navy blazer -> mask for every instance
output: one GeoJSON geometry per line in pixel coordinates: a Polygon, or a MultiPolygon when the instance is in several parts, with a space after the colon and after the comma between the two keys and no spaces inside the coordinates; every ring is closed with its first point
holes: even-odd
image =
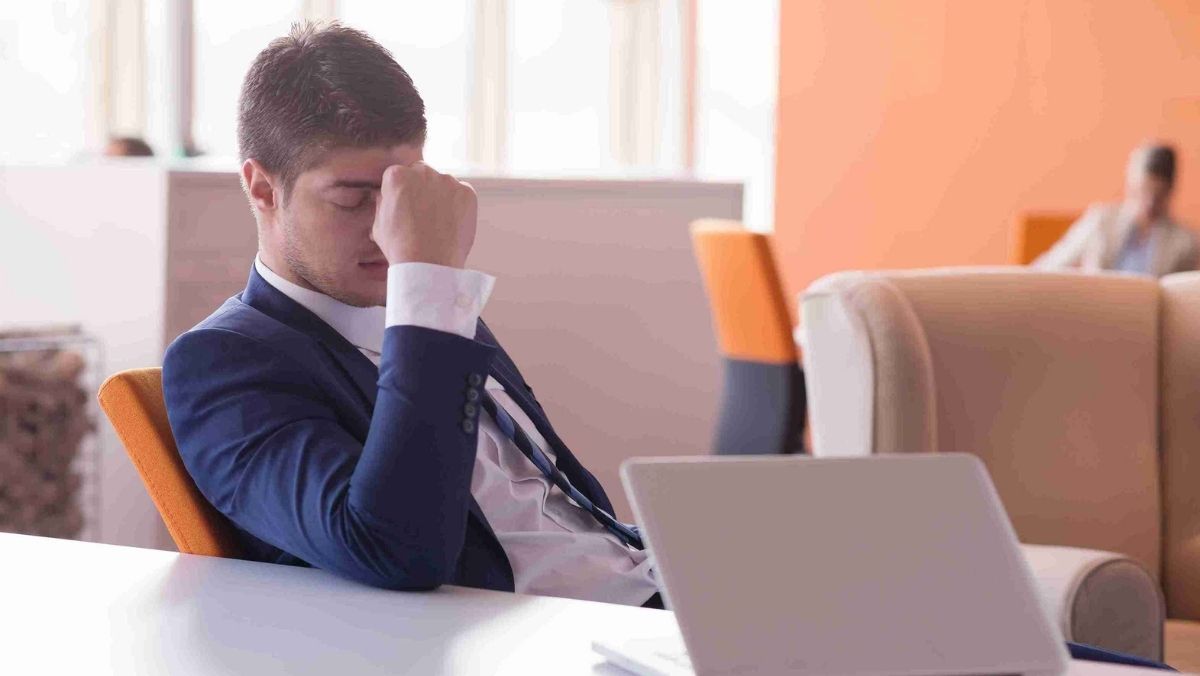
{"type": "Polygon", "coordinates": [[[481,320],[475,340],[421,327],[399,326],[386,329],[379,368],[321,319],[270,285],[252,269],[246,289],[171,344],[164,359],[163,384],[169,419],[185,466],[204,497],[233,523],[247,559],[322,568],[371,585],[395,589],[429,589],[444,583],[510,591],[514,586],[511,567],[496,537],[470,491],[478,434],[476,398],[488,373],[501,383],[553,448],[559,469],[588,497],[611,513],[611,505],[599,482],[579,463],[555,432],[519,370],[481,320]]]}

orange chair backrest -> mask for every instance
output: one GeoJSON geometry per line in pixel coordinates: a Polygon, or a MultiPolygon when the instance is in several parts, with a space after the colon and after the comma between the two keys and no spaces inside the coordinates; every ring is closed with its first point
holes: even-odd
{"type": "Polygon", "coordinates": [[[1021,265],[1030,264],[1039,256],[1047,251],[1063,236],[1074,222],[1079,218],[1080,214],[1065,212],[1029,212],[1017,217],[1013,251],[1010,262],[1021,265]]]}
{"type": "Polygon", "coordinates": [[[768,236],[744,229],[738,222],[704,218],[692,224],[691,231],[694,247],[709,298],[720,350],[726,358],[768,363],[794,363],[798,359],[790,316],[768,236]]]}
{"type": "Polygon", "coordinates": [[[124,371],[111,376],[101,387],[98,394],[99,403],[115,429],[180,552],[219,557],[237,558],[240,552],[231,524],[199,492],[180,458],[167,417],[162,388],[161,368],[147,368],[124,371]]]}

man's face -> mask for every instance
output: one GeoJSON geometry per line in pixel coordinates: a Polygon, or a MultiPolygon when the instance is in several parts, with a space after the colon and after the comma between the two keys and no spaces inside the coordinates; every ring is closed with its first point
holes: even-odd
{"type": "Polygon", "coordinates": [[[278,210],[271,236],[264,237],[263,247],[276,247],[272,257],[277,263],[282,260],[301,284],[312,288],[345,303],[357,306],[385,305],[388,262],[371,237],[381,178],[387,167],[398,164],[409,165],[422,159],[422,148],[411,144],[391,147],[334,149],[325,154],[318,163],[297,177],[289,195],[278,210]]]}
{"type": "Polygon", "coordinates": [[[1171,189],[1164,179],[1141,172],[1131,174],[1127,180],[1126,189],[1126,201],[1138,221],[1153,222],[1167,216],[1171,189]]]}

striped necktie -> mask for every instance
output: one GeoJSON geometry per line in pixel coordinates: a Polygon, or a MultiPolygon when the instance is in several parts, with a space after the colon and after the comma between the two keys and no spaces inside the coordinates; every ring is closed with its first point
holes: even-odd
{"type": "Polygon", "coordinates": [[[539,447],[521,428],[502,406],[498,405],[491,395],[485,393],[481,401],[484,410],[488,412],[500,429],[518,448],[546,477],[575,503],[587,511],[601,524],[627,545],[640,550],[645,548],[636,527],[622,523],[590,500],[571,484],[568,478],[556,467],[539,447]]]}

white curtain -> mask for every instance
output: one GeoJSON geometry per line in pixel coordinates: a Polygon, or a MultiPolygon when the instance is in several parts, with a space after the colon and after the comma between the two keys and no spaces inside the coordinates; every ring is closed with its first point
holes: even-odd
{"type": "Polygon", "coordinates": [[[470,109],[467,122],[468,134],[468,162],[475,167],[486,170],[498,170],[505,165],[508,134],[508,99],[509,11],[508,0],[476,0],[473,27],[473,48],[470,84],[470,109]]]}
{"type": "Polygon", "coordinates": [[[613,0],[610,9],[610,153],[620,165],[649,166],[657,165],[660,133],[660,98],[662,74],[660,55],[661,16],[662,8],[659,0],[613,0]]]}

